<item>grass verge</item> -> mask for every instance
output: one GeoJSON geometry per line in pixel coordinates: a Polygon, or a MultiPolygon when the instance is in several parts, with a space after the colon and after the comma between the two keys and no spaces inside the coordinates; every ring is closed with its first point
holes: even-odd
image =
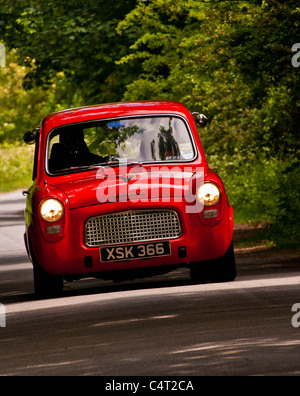
{"type": "Polygon", "coordinates": [[[14,145],[6,143],[0,146],[0,192],[7,192],[16,190],[22,188],[28,188],[32,183],[32,172],[34,153],[34,147],[25,145],[14,146],[14,145]]]}

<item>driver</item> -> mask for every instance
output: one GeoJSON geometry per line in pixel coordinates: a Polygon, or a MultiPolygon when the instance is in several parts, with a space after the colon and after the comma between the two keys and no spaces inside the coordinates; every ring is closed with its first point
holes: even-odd
{"type": "Polygon", "coordinates": [[[51,156],[49,162],[50,171],[55,171],[69,168],[74,167],[87,166],[100,163],[104,161],[103,157],[96,155],[90,152],[84,140],[84,135],[83,130],[79,127],[75,127],[73,126],[71,127],[64,128],[60,135],[60,143],[54,144],[51,151],[51,156]]]}

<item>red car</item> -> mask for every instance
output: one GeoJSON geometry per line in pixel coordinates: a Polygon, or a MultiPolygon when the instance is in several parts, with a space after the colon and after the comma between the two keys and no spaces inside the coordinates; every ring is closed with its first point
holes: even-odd
{"type": "Polygon", "coordinates": [[[208,281],[232,281],[237,276],[232,242],[233,230],[233,211],[228,201],[223,184],[219,176],[209,168],[200,140],[196,124],[206,124],[205,117],[196,113],[192,114],[181,103],[164,101],[108,104],[77,108],[54,113],[44,119],[41,127],[24,135],[24,142],[36,144],[32,186],[27,192],[25,242],[28,254],[33,263],[35,292],[40,295],[55,295],[63,290],[63,282],[88,277],[119,281],[166,273],[180,267],[189,267],[192,279],[197,282],[208,281]]]}

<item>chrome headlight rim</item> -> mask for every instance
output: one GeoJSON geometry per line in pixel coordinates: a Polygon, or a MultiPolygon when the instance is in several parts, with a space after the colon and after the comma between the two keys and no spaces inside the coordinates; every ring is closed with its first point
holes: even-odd
{"type": "Polygon", "coordinates": [[[197,194],[197,198],[200,203],[206,207],[211,207],[215,205],[220,201],[221,197],[221,191],[219,186],[214,182],[210,181],[206,181],[198,187],[197,194]],[[205,200],[205,196],[207,197],[205,200]]]}
{"type": "Polygon", "coordinates": [[[55,223],[59,221],[63,217],[64,213],[64,207],[62,203],[59,199],[53,197],[49,197],[41,202],[39,210],[40,215],[42,219],[48,223],[55,223]]]}

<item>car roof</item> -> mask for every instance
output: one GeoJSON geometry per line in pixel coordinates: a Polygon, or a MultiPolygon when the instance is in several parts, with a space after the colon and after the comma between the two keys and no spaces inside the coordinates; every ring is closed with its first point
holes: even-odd
{"type": "Polygon", "coordinates": [[[184,105],[178,102],[172,101],[142,101],[138,102],[125,102],[96,105],[73,108],[56,112],[49,115],[43,120],[43,128],[45,128],[45,132],[48,132],[54,128],[63,125],[102,119],[133,116],[146,115],[175,114],[187,117],[191,115],[184,105]]]}

